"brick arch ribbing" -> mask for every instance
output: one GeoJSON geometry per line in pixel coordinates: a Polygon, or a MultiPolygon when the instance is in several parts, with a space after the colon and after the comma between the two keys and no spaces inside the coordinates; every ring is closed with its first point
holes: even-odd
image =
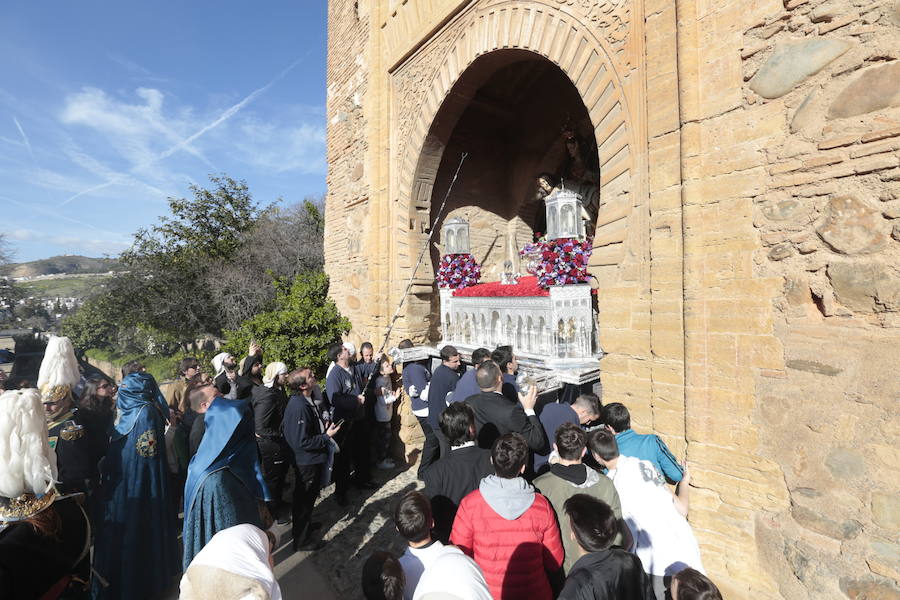
{"type": "MultiPolygon", "coordinates": [[[[596,252],[622,247],[625,238],[627,217],[631,212],[629,193],[634,182],[629,177],[633,164],[633,153],[636,147],[635,132],[629,121],[628,101],[606,41],[597,36],[590,25],[580,22],[572,15],[535,1],[510,1],[491,5],[460,17],[466,21],[461,27],[452,28],[454,38],[444,51],[430,77],[430,84],[420,106],[415,108],[416,115],[397,161],[397,190],[401,203],[409,207],[409,213],[401,218],[410,250],[421,247],[431,218],[423,208],[428,204],[443,149],[426,152],[429,134],[436,117],[452,91],[460,107],[456,119],[462,112],[466,94],[473,95],[476,89],[462,90],[454,89],[465,71],[476,59],[489,53],[515,49],[535,53],[555,63],[566,75],[579,92],[593,124],[600,162],[601,208],[598,218],[595,242],[596,252]]],[[[415,252],[410,252],[400,265],[403,270],[410,269],[415,252]]],[[[616,264],[622,252],[614,251],[605,255],[615,257],[604,264],[616,264]]],[[[430,274],[421,269],[416,275],[428,279],[430,274]]]]}

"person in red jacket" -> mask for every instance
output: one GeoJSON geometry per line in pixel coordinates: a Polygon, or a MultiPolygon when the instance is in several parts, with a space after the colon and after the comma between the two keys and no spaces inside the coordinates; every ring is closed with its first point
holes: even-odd
{"type": "Polygon", "coordinates": [[[498,600],[509,599],[551,600],[554,596],[554,583],[559,581],[564,552],[554,511],[548,500],[537,492],[522,477],[528,457],[528,447],[524,438],[518,433],[507,433],[496,440],[492,449],[491,459],[496,474],[485,477],[477,488],[462,499],[453,524],[450,541],[475,560],[483,572],[493,597],[498,600]]]}

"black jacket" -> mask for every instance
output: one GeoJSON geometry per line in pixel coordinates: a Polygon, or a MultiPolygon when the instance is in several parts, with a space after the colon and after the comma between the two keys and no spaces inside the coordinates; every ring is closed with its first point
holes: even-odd
{"type": "Polygon", "coordinates": [[[192,424],[189,434],[189,455],[191,458],[196,454],[205,432],[205,413],[197,415],[192,424]]]}
{"type": "Polygon", "coordinates": [[[435,431],[439,431],[439,418],[446,406],[446,398],[447,394],[454,391],[459,378],[459,373],[451,369],[445,365],[441,364],[434,371],[431,378],[428,395],[428,404],[429,408],[428,419],[429,423],[435,431]]]}
{"type": "Polygon", "coordinates": [[[238,376],[234,382],[237,387],[236,394],[236,399],[250,399],[254,386],[259,385],[251,377],[251,372],[253,365],[258,361],[261,365],[262,359],[260,356],[248,356],[241,361],[241,367],[238,376]]]}
{"type": "Polygon", "coordinates": [[[474,446],[454,449],[447,455],[435,462],[423,472],[425,487],[424,493],[431,499],[433,516],[435,525],[434,529],[435,537],[444,542],[448,541],[453,522],[460,502],[468,493],[477,489],[482,478],[494,472],[490,459],[491,451],[474,446]]]}
{"type": "Polygon", "coordinates": [[[547,439],[540,421],[536,415],[527,416],[520,402],[512,402],[500,393],[492,392],[482,392],[470,397],[465,402],[472,407],[475,414],[477,437],[477,442],[480,448],[490,449],[498,437],[509,432],[516,432],[522,434],[530,449],[541,454],[546,454],[548,446],[547,439]]]}
{"type": "Polygon", "coordinates": [[[226,372],[223,372],[216,376],[213,381],[214,385],[219,392],[222,396],[226,396],[231,390],[231,382],[228,377],[226,372]]]}
{"type": "Polygon", "coordinates": [[[288,445],[292,449],[295,463],[299,466],[321,464],[326,461],[328,446],[330,442],[328,436],[321,432],[319,415],[315,407],[308,402],[302,395],[295,395],[290,397],[284,416],[283,425],[283,434],[288,445]]]}
{"type": "Polygon", "coordinates": [[[253,385],[251,403],[253,410],[256,434],[265,439],[280,439],[282,435],[282,422],[287,403],[286,395],[280,386],[274,385],[270,388],[263,385],[253,385]]]}
{"type": "Polygon", "coordinates": [[[91,482],[98,476],[97,463],[92,463],[91,454],[91,439],[88,435],[88,430],[82,425],[81,429],[65,430],[65,421],[70,420],[80,423],[76,413],[59,417],[48,429],[49,442],[56,454],[59,483],[56,488],[62,493],[85,492],[89,491],[91,482]]]}
{"type": "Polygon", "coordinates": [[[70,497],[55,501],[47,511],[55,511],[59,518],[60,529],[56,535],[44,536],[36,532],[30,523],[22,521],[11,523],[0,535],[0,598],[19,599],[41,598],[52,586],[65,576],[74,574],[86,580],[89,575],[90,566],[89,551],[89,528],[87,516],[75,498],[70,497]]]}
{"type": "Polygon", "coordinates": [[[558,600],[655,600],[650,577],[645,574],[640,559],[636,556],[616,546],[602,551],[589,553],[578,559],[572,567],[558,600]]]}

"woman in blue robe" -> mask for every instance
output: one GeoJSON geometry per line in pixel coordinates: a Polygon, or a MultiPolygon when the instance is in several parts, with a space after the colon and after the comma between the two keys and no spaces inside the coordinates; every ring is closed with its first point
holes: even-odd
{"type": "Polygon", "coordinates": [[[98,577],[93,578],[92,596],[96,599],[139,599],[156,598],[172,586],[178,573],[176,525],[171,510],[168,467],[164,437],[168,408],[153,377],[149,373],[135,372],[125,376],[119,389],[117,401],[118,415],[101,469],[100,518],[97,523],[93,567],[98,577]]]}
{"type": "Polygon", "coordinates": [[[232,400],[217,396],[204,414],[205,432],[197,452],[189,464],[184,496],[183,563],[185,570],[194,557],[218,531],[240,524],[251,524],[265,530],[261,512],[266,507],[259,502],[271,500],[264,481],[258,455],[253,417],[249,404],[243,400],[232,400]]]}

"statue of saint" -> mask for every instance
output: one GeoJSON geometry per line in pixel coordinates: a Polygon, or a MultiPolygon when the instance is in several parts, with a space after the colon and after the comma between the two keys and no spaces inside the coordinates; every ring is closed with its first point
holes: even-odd
{"type": "Polygon", "coordinates": [[[562,130],[565,141],[566,154],[559,170],[561,177],[561,186],[577,193],[582,197],[583,210],[582,217],[586,222],[585,231],[588,236],[592,236],[594,231],[599,209],[599,171],[589,167],[590,159],[590,152],[587,146],[577,136],[573,128],[567,126],[562,130]]]}

